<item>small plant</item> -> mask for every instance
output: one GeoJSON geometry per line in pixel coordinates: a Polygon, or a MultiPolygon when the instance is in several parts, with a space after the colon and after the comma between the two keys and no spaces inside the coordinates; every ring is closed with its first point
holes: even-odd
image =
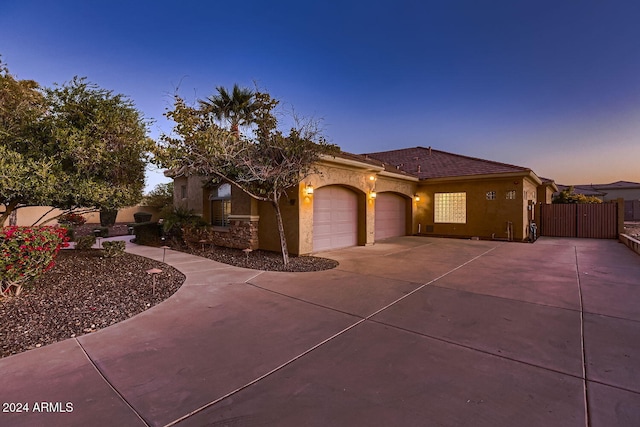
{"type": "Polygon", "coordinates": [[[90,236],[84,236],[77,238],[75,248],[77,250],[88,250],[92,248],[92,247],[96,242],[96,236],[92,236],[88,235],[90,236]]]}
{"type": "Polygon", "coordinates": [[[104,256],[108,258],[122,256],[125,252],[125,247],[126,245],[124,241],[107,241],[102,244],[104,256]]]}

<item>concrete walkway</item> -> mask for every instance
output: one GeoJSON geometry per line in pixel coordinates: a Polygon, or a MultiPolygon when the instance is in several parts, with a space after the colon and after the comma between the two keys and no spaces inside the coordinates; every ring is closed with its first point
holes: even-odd
{"type": "MultiPolygon", "coordinates": [[[[350,248],[323,254],[340,262],[338,269],[313,273],[276,273],[242,269],[173,251],[166,252],[166,262],[188,275],[184,286],[167,301],[133,318],[103,330],[0,360],[1,426],[161,426],[165,425],[292,426],[640,426],[640,257],[616,241],[545,238],[530,244],[404,237],[365,247],[350,248]],[[11,403],[29,403],[29,413],[16,413],[11,403]]],[[[162,260],[162,250],[128,244],[128,252],[162,260]]]]}

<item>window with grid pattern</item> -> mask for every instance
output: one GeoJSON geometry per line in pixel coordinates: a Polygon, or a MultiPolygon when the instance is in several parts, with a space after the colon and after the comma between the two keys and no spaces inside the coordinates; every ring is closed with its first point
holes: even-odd
{"type": "Polygon", "coordinates": [[[215,226],[225,227],[229,227],[229,216],[231,212],[231,188],[230,184],[224,183],[211,191],[210,199],[211,203],[211,224],[215,226]]]}
{"type": "Polygon", "coordinates": [[[466,192],[459,192],[457,193],[435,193],[434,202],[434,223],[466,223],[466,192]]]}

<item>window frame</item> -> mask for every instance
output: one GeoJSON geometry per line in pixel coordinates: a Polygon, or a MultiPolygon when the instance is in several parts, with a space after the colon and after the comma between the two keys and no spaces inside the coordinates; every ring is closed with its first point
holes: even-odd
{"type": "Polygon", "coordinates": [[[467,192],[450,192],[448,193],[434,193],[434,223],[443,224],[467,224],[467,192]]]}
{"type": "Polygon", "coordinates": [[[229,228],[230,224],[229,216],[231,215],[231,185],[228,183],[222,183],[212,189],[209,197],[210,205],[210,217],[209,219],[212,226],[224,228],[229,228]],[[221,196],[221,189],[224,189],[221,196]]]}

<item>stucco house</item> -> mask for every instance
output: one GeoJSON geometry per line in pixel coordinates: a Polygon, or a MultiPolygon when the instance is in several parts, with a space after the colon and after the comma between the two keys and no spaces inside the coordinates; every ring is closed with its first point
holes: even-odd
{"type": "MultiPolygon", "coordinates": [[[[442,236],[522,241],[527,239],[530,222],[534,220],[536,203],[550,203],[552,194],[558,190],[553,181],[540,178],[528,168],[444,152],[426,146],[359,155],[344,153],[334,156],[324,156],[317,166],[319,172],[304,180],[280,201],[289,249],[292,254],[308,254],[338,248],[359,245],[369,245],[386,238],[405,235],[442,236]]],[[[209,178],[182,173],[174,176],[174,203],[200,214],[215,230],[213,243],[226,246],[279,251],[279,240],[273,209],[270,205],[255,200],[236,187],[227,183],[211,185],[209,178]]]]}

